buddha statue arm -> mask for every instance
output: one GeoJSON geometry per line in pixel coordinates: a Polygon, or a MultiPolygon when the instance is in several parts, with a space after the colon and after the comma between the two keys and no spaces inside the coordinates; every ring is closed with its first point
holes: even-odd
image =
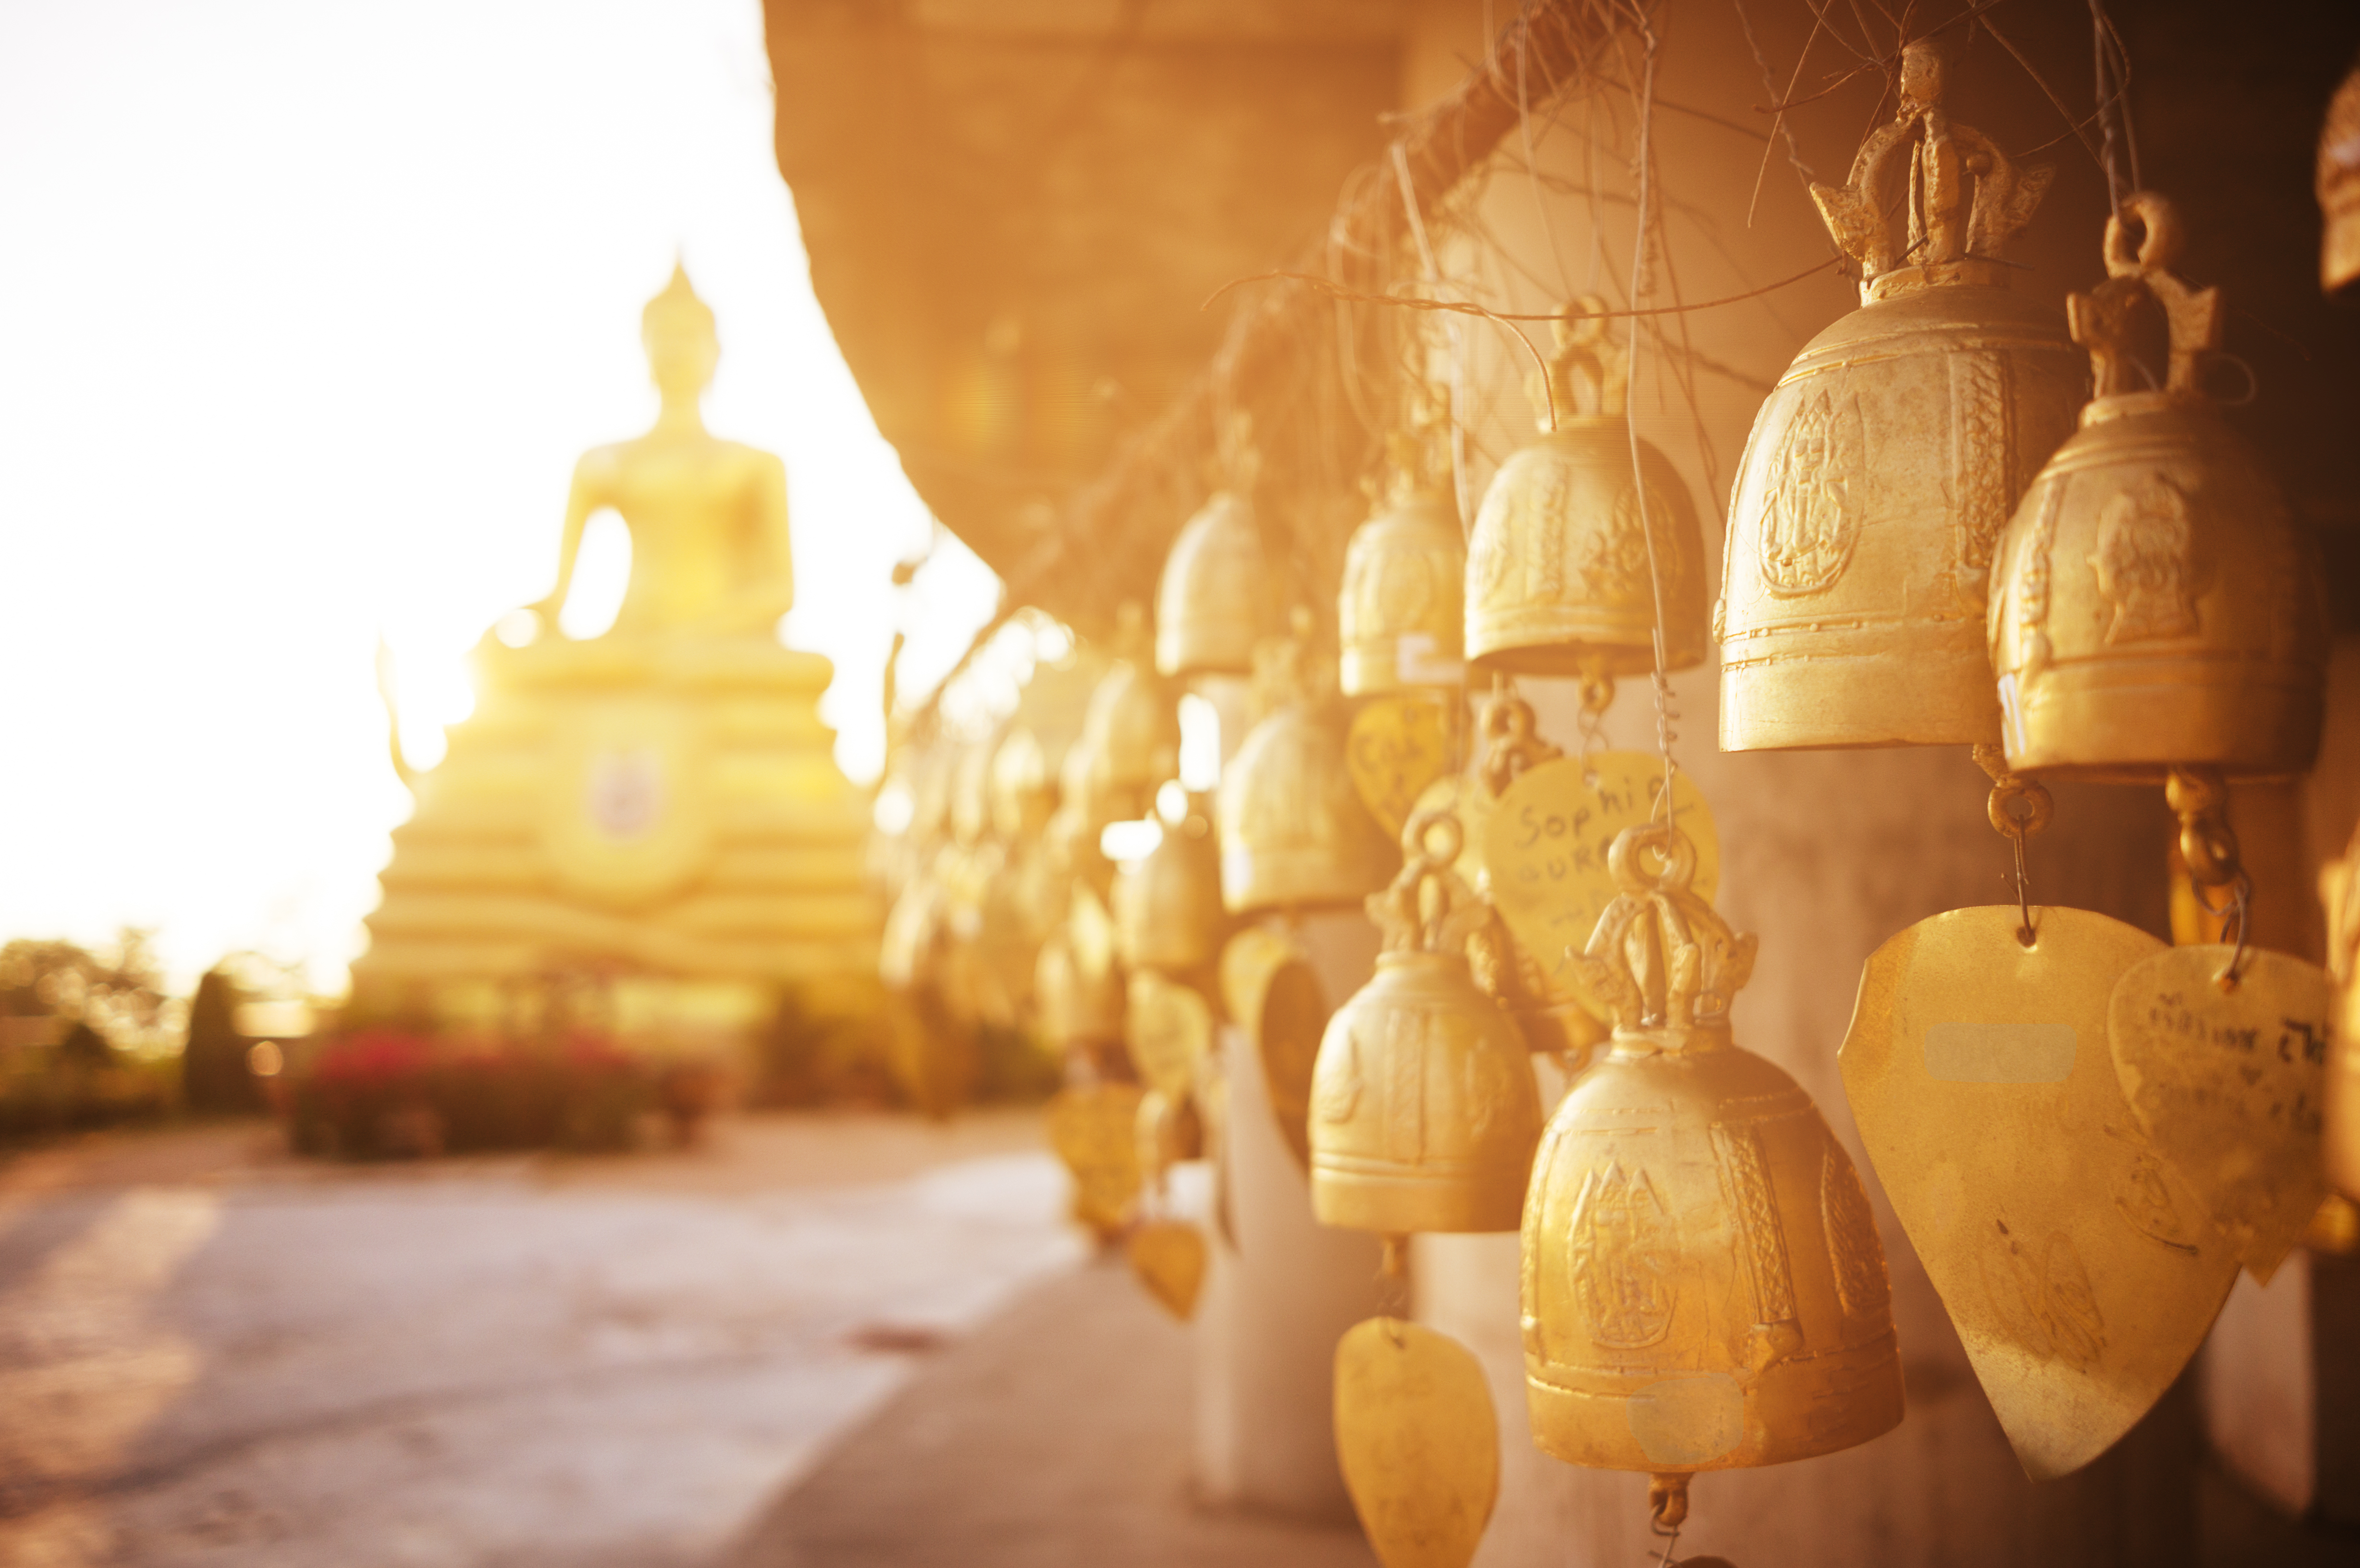
{"type": "Polygon", "coordinates": [[[558,616],[569,594],[586,521],[593,514],[610,503],[603,478],[602,453],[589,452],[577,463],[571,486],[562,536],[556,584],[550,594],[531,606],[553,633],[558,616]]]}
{"type": "Polygon", "coordinates": [[[775,455],[757,452],[739,561],[739,585],[734,594],[732,620],[737,629],[767,634],[793,604],[793,571],[784,466],[775,455]]]}

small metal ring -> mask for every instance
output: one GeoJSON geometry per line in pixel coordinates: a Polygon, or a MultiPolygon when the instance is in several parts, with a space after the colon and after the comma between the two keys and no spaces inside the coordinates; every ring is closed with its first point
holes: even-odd
{"type": "Polygon", "coordinates": [[[2116,212],[2109,216],[2104,237],[2104,260],[2109,276],[2124,277],[2167,269],[2180,257],[2185,233],[2175,207],[2167,198],[2153,191],[2136,191],[2124,197],[2116,212]],[[2146,232],[2136,248],[2131,245],[2125,217],[2136,217],[2146,232]]]}
{"type": "Polygon", "coordinates": [[[1457,815],[1448,809],[1434,808],[1414,813],[1404,828],[1402,841],[1405,860],[1421,865],[1429,873],[1439,874],[1454,866],[1464,848],[1466,829],[1457,815]],[[1437,855],[1428,840],[1437,830],[1448,835],[1448,852],[1437,855]]]}
{"type": "Polygon", "coordinates": [[[1651,822],[1622,829],[1609,849],[1609,868],[1618,887],[1631,894],[1688,888],[1696,869],[1697,854],[1693,843],[1673,824],[1664,822],[1651,822]],[[1642,847],[1655,847],[1666,862],[1663,871],[1651,877],[1642,868],[1636,857],[1642,847]]]}
{"type": "Polygon", "coordinates": [[[1987,814],[1994,829],[2005,837],[2021,839],[2041,832],[2053,817],[2053,798],[2044,785],[2028,780],[2016,779],[1994,787],[1987,799],[1987,814]],[[2026,808],[2025,815],[2019,819],[2008,808],[2020,801],[2026,808]]]}

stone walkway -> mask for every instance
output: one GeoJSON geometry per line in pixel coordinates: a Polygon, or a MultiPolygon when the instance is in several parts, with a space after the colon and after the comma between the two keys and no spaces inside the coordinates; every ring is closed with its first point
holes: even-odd
{"type": "Polygon", "coordinates": [[[382,1568],[616,1568],[706,1564],[729,1552],[785,1486],[899,1387],[927,1352],[984,1322],[1032,1280],[1072,1268],[1083,1248],[1060,1219],[1064,1188],[1032,1115],[985,1114],[940,1129],[901,1117],[785,1116],[725,1125],[708,1151],[610,1160],[475,1160],[416,1167],[324,1167],[274,1157],[267,1130],[241,1128],[106,1140],[17,1158],[0,1170],[0,1564],[382,1568]]]}

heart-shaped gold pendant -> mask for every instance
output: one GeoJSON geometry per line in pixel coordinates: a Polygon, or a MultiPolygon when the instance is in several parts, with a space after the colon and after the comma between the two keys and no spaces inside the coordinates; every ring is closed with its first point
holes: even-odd
{"type": "Polygon", "coordinates": [[[1357,1323],[1338,1342],[1335,1365],[1335,1432],[1340,1466],[1364,1530],[1383,1568],[1468,1568],[1497,1500],[1500,1469],[1498,1422],[1482,1367],[1474,1355],[1449,1336],[1403,1320],[1382,1316],[1357,1323]]]}
{"type": "MultiPolygon", "coordinates": [[[[1664,764],[1653,754],[1601,752],[1587,761],[1564,757],[1526,769],[1502,793],[1482,822],[1483,858],[1491,898],[1518,945],[1534,961],[1552,994],[1580,995],[1601,1017],[1606,1010],[1580,990],[1566,954],[1585,948],[1601,917],[1619,890],[1607,865],[1608,851],[1621,831],[1650,822],[1664,784],[1664,764]]],[[[1674,785],[1674,820],[1695,850],[1695,868],[1689,887],[1709,902],[1718,889],[1719,840],[1702,795],[1683,773],[1674,785]]]]}
{"type": "Polygon", "coordinates": [[[2112,1051],[2123,1092],[2157,1149],[2188,1182],[2256,1279],[2265,1284],[2301,1235],[2329,1192],[2322,1159],[2322,1127],[2333,1006],[2333,981],[2325,970],[2288,954],[2246,951],[2233,986],[2221,985],[2236,950],[2223,944],[2173,947],[2137,963],[2115,983],[2108,1010],[2112,1051]]]}
{"type": "Polygon", "coordinates": [[[1074,1178],[1073,1216],[1106,1241],[1119,1230],[1142,1186],[1136,1143],[1136,1124],[1143,1092],[1135,1084],[1098,1083],[1066,1087],[1052,1097],[1046,1111],[1051,1147],[1074,1178]]]}
{"type": "Polygon", "coordinates": [[[1207,1268],[1207,1244],[1196,1226],[1179,1221],[1161,1220],[1142,1222],[1132,1230],[1125,1249],[1131,1270],[1153,1298],[1177,1319],[1185,1322],[1192,1318],[1207,1268]]]}
{"type": "Polygon", "coordinates": [[[1426,697],[1397,696],[1376,699],[1364,705],[1351,721],[1347,740],[1347,769],[1358,795],[1392,838],[1397,839],[1423,792],[1450,770],[1453,748],[1448,713],[1440,702],[1426,697]]]}
{"type": "Polygon", "coordinates": [[[1879,1179],[1940,1296],[2019,1462],[2038,1481],[2070,1474],[2104,1453],[2158,1401],[2202,1343],[2236,1276],[2237,1256],[2189,1185],[2154,1150],[2124,1096],[2108,1041],[2108,1007],[2119,979],[2166,947],[2147,932],[2090,910],[2035,909],[2033,944],[2022,945],[2016,905],[1953,910],[1910,926],[1871,954],[1839,1060],[1848,1097],[1879,1179]]]}
{"type": "Polygon", "coordinates": [[[1143,1083],[1175,1102],[1185,1097],[1195,1082],[1200,1062],[1212,1047],[1211,1007],[1195,988],[1151,970],[1138,970],[1129,975],[1126,1040],[1129,1055],[1143,1083]]]}

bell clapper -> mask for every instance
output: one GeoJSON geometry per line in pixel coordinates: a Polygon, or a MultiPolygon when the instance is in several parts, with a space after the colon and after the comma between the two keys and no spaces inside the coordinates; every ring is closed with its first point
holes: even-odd
{"type": "Polygon", "coordinates": [[[1586,779],[1595,788],[1595,779],[1591,760],[1603,743],[1603,720],[1615,697],[1615,682],[1605,656],[1598,651],[1583,655],[1579,673],[1579,710],[1577,723],[1579,737],[1578,755],[1586,779]]]}
{"type": "Polygon", "coordinates": [[[2236,931],[2231,959],[2213,982],[2223,994],[2234,993],[2244,975],[2253,882],[2242,866],[2238,841],[2227,816],[2228,789],[2218,768],[2173,768],[2167,776],[2166,797],[2180,824],[2178,845],[2198,902],[2207,915],[2223,922],[2223,934],[2232,920],[2236,931]],[[2207,888],[2226,888],[2229,900],[2217,908],[2207,896],[2207,888]]]}
{"type": "Polygon", "coordinates": [[[2020,923],[2016,935],[2019,944],[2028,951],[2036,946],[2038,935],[2030,912],[2026,850],[2026,838],[2046,827],[2053,812],[2053,800],[2044,784],[2021,778],[2008,768],[2000,747],[1981,742],[1973,747],[1974,758],[1994,782],[1986,805],[1992,826],[2010,841],[2014,855],[2016,885],[2019,901],[2020,923]]]}

